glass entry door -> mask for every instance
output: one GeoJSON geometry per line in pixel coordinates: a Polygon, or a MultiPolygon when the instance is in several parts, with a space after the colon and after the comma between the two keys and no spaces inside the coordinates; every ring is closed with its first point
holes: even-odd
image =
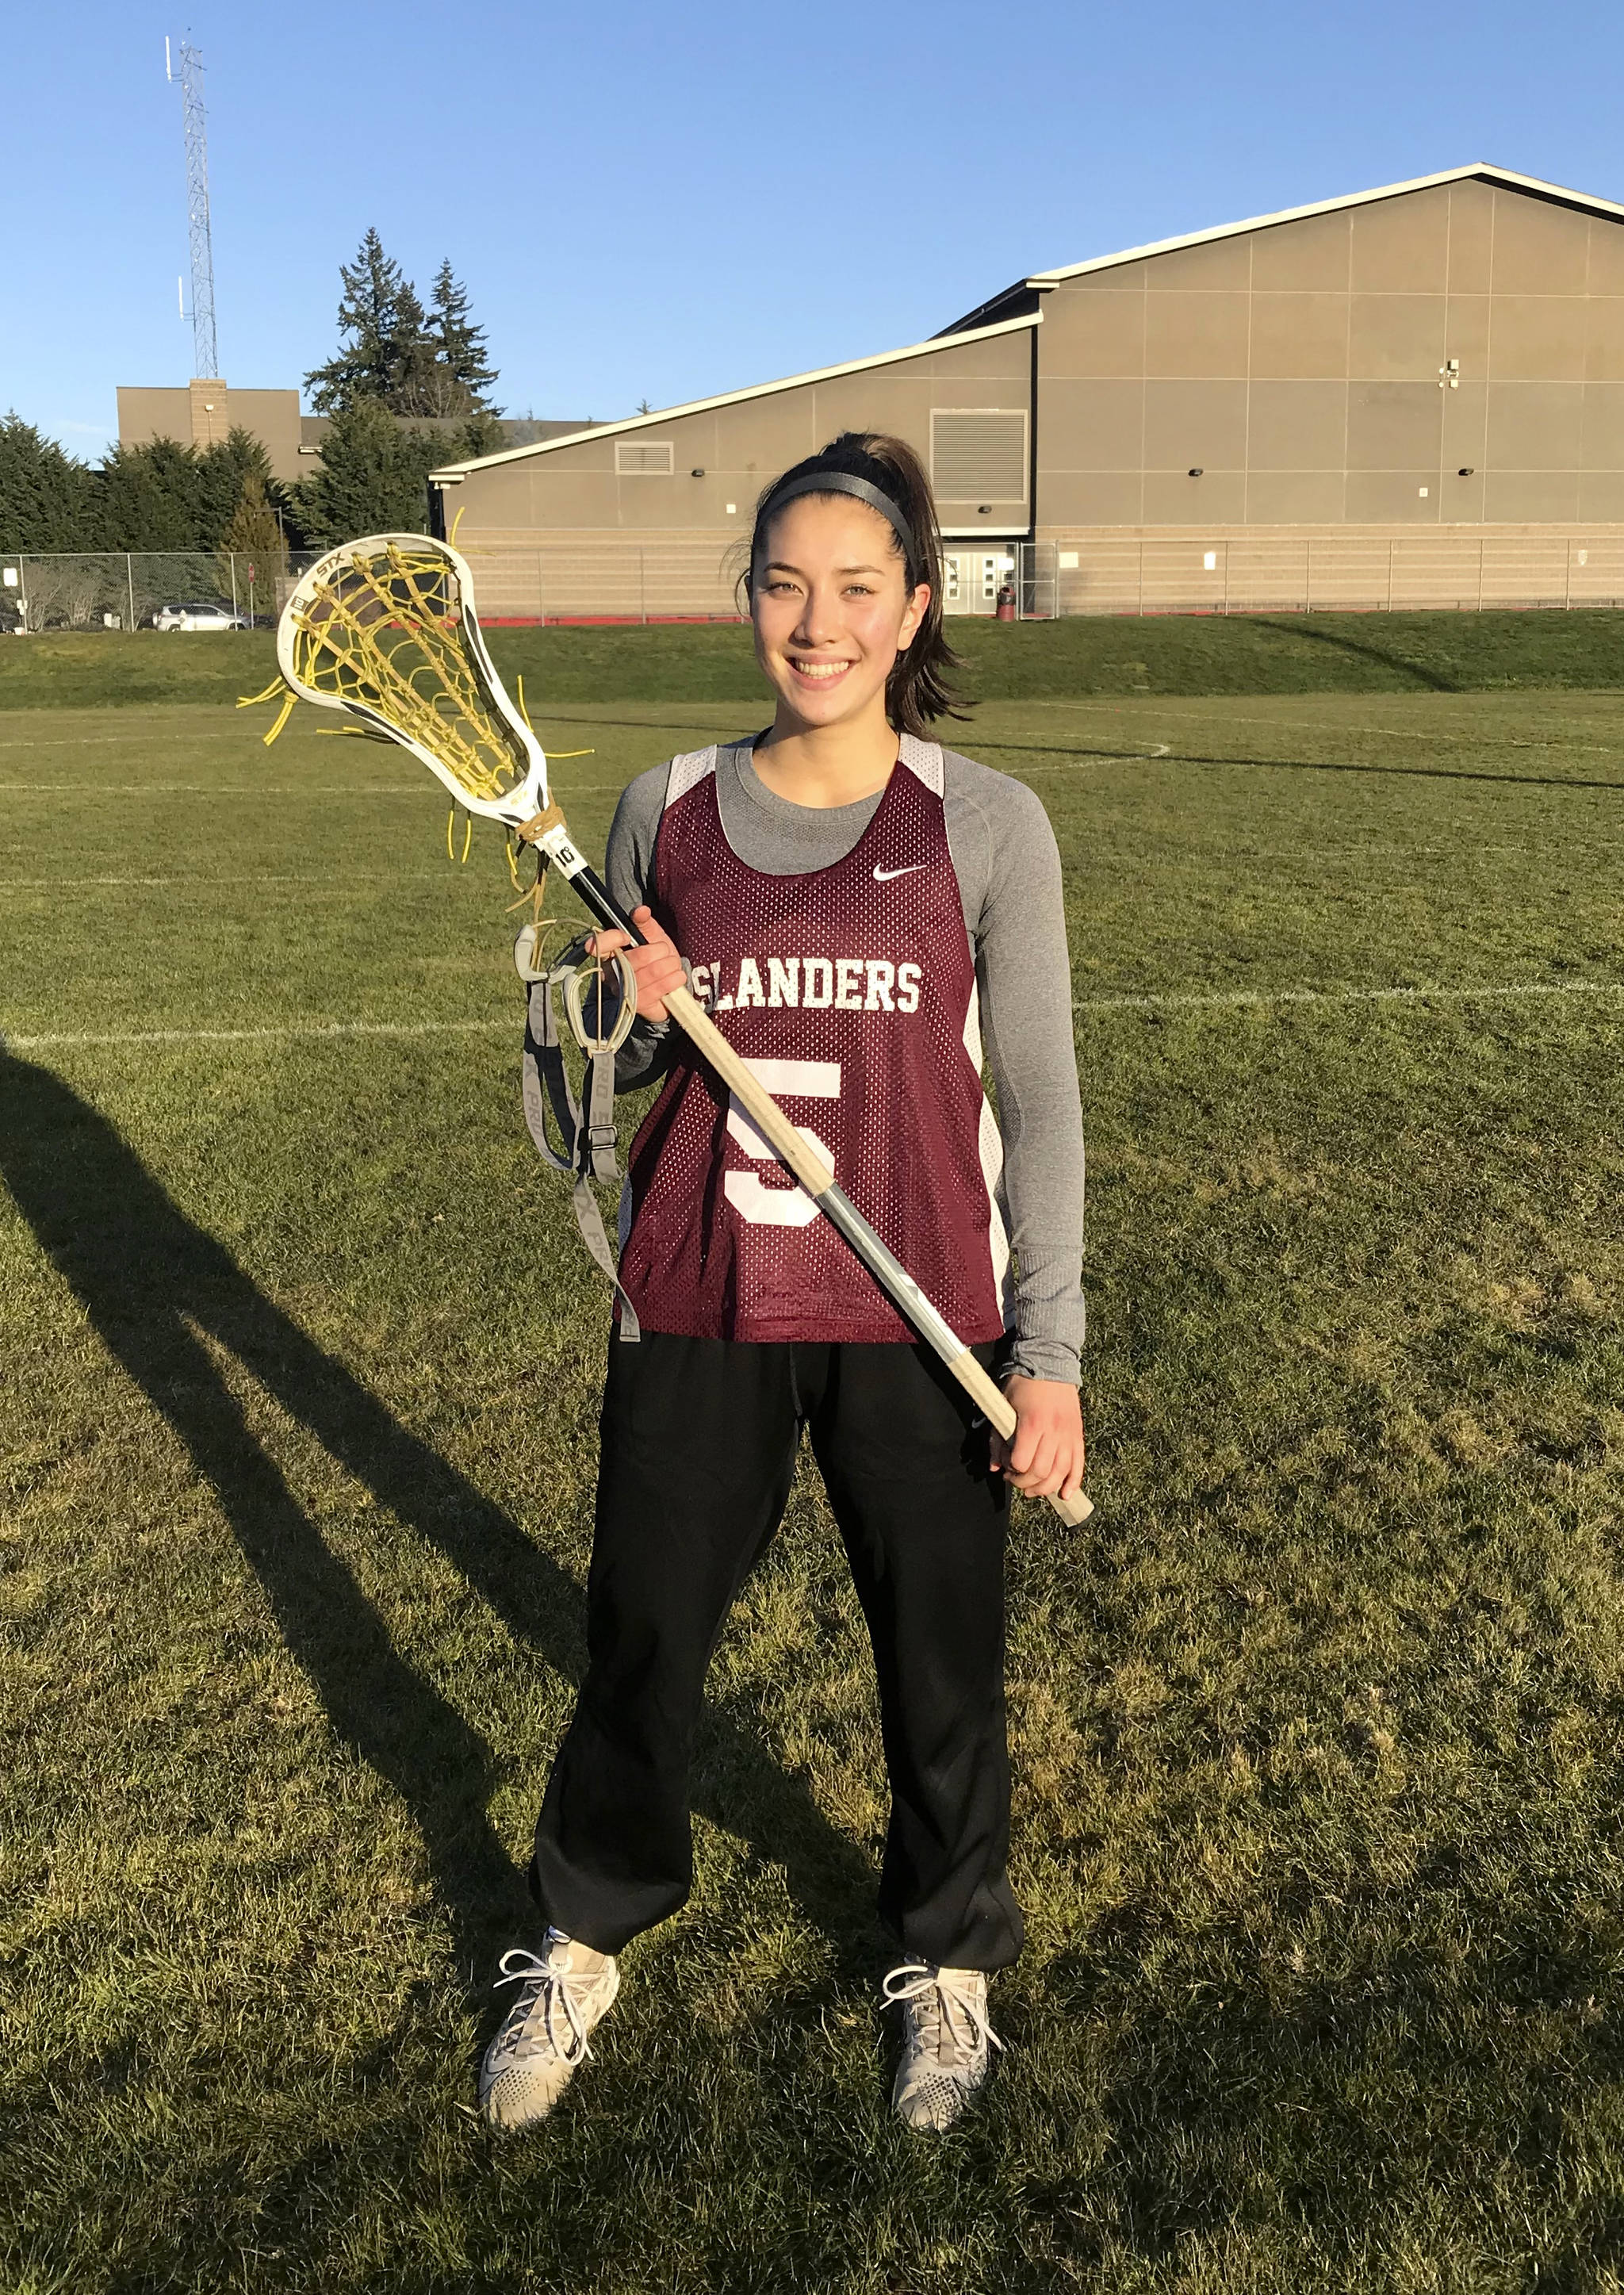
{"type": "Polygon", "coordinates": [[[1016,559],[1012,547],[967,549],[949,544],[943,551],[944,614],[993,615],[1000,588],[1015,581],[1016,559]]]}

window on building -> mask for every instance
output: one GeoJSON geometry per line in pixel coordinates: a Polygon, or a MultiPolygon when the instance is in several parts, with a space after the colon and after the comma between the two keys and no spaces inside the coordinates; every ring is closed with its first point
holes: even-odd
{"type": "Polygon", "coordinates": [[[934,409],[931,417],[933,483],[938,500],[958,503],[1024,503],[1027,493],[1027,419],[1025,410],[974,409],[934,409]]]}
{"type": "Polygon", "coordinates": [[[616,470],[617,475],[672,476],[673,471],[673,446],[672,442],[621,439],[616,442],[616,470]]]}

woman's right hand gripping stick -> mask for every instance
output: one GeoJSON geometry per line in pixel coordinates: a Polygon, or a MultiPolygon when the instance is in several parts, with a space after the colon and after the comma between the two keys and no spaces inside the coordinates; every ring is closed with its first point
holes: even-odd
{"type": "Polygon", "coordinates": [[[641,945],[618,929],[602,928],[592,935],[592,952],[601,959],[623,952],[632,969],[637,984],[637,1015],[642,1021],[662,1025],[668,1017],[664,999],[669,992],[684,984],[683,963],[666,931],[657,922],[646,903],[632,911],[632,920],[644,937],[641,945]]]}

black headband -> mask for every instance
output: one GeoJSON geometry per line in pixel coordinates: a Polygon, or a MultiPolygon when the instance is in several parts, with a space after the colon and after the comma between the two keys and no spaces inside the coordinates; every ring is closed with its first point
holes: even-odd
{"type": "Polygon", "coordinates": [[[845,494],[861,501],[883,516],[893,527],[902,545],[907,569],[911,573],[918,561],[915,541],[906,518],[898,505],[879,487],[858,475],[837,469],[810,470],[791,478],[770,496],[761,513],[763,522],[790,500],[809,494],[845,494]]]}

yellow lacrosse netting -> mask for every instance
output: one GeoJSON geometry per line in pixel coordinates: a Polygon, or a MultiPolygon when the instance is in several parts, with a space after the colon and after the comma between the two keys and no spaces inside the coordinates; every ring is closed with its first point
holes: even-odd
{"type": "Polygon", "coordinates": [[[279,658],[290,694],[339,706],[390,738],[404,740],[428,755],[466,796],[488,802],[501,799],[530,777],[534,755],[505,705],[465,593],[461,562],[451,551],[424,537],[385,536],[332,553],[297,586],[279,631],[279,658]]]}
{"type": "Polygon", "coordinates": [[[282,696],[282,709],[264,740],[275,741],[298,698],[341,711],[354,722],[340,730],[392,740],[412,750],[470,811],[496,813],[510,821],[512,801],[523,790],[537,807],[546,801],[546,761],[525,709],[521,676],[517,715],[490,660],[476,615],[467,564],[451,546],[425,536],[394,535],[371,537],[331,551],[299,581],[285,608],[278,629],[279,676],[265,691],[240,702],[245,707],[282,696]]]}

